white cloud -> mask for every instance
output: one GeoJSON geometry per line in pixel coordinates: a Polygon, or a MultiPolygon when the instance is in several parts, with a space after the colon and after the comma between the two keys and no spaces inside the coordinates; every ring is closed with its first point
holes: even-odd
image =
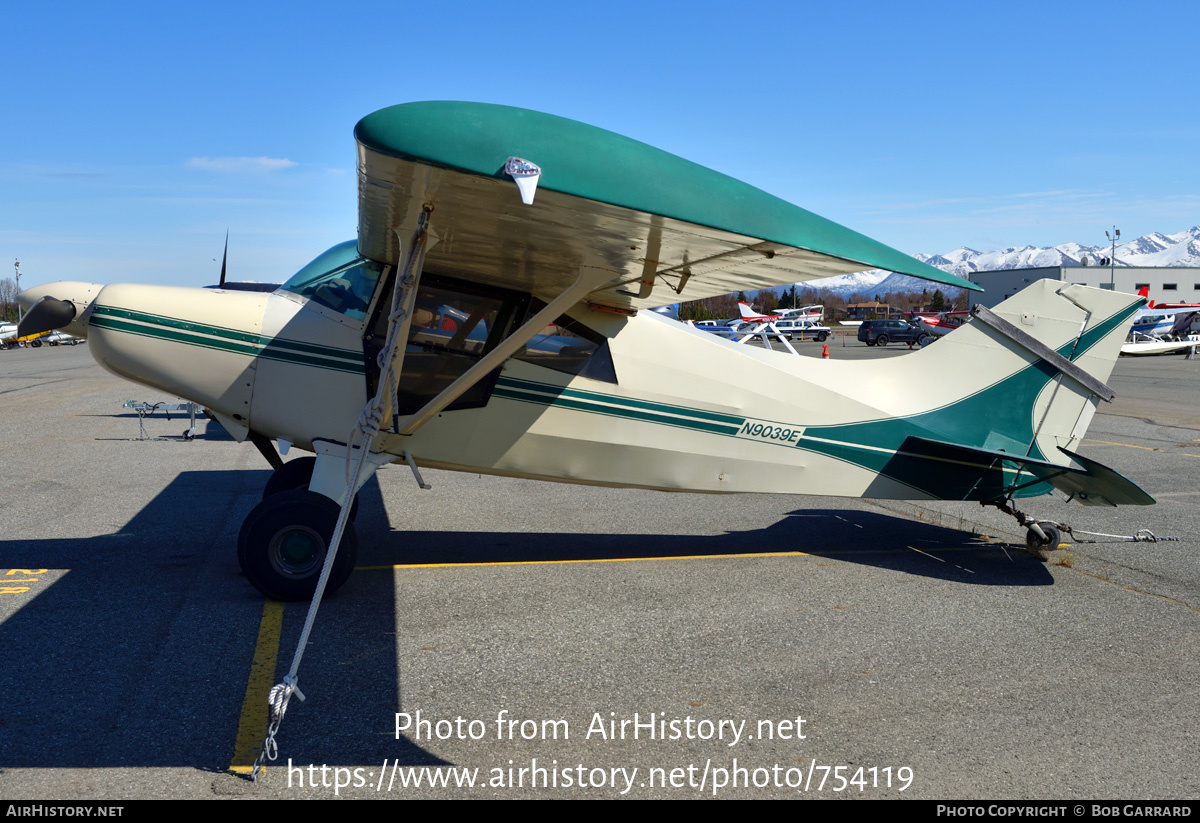
{"type": "Polygon", "coordinates": [[[239,156],[241,157],[198,157],[190,158],[187,162],[188,167],[220,172],[242,173],[249,172],[268,172],[291,167],[297,165],[294,161],[285,158],[255,157],[239,156]]]}

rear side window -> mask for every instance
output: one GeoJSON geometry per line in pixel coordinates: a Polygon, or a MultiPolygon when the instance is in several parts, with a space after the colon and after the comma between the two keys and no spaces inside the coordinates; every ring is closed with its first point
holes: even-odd
{"type": "MultiPolygon", "coordinates": [[[[524,351],[515,358],[531,364],[570,374],[574,374],[606,382],[616,383],[617,379],[610,351],[604,336],[564,314],[558,318],[527,343],[524,351]]],[[[531,316],[542,309],[545,304],[534,298],[529,310],[531,316]]]]}

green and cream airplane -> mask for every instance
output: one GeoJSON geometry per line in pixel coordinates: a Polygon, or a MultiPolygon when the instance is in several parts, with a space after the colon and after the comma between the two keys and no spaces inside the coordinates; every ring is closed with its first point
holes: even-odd
{"type": "Polygon", "coordinates": [[[1030,546],[1057,545],[1059,524],[1038,522],[1014,508],[1014,499],[1059,490],[1085,504],[1147,504],[1155,501],[1129,480],[1075,452],[1100,401],[1113,399],[1107,380],[1140,298],[1045,280],[1033,285],[926,349],[895,359],[849,362],[802,357],[735,344],[646,310],[667,304],[878,267],[969,290],[972,285],[744,183],[620,135],[552,115],[495,105],[428,101],[385,108],[358,122],[359,237],[325,252],[272,293],[65,281],[28,289],[19,297],[29,311],[21,332],[56,329],[87,338],[96,361],[117,375],[201,403],[236,439],[253,441],[277,469],[240,531],[237,554],[248,579],[267,596],[292,600],[313,595],[325,564],[328,592],[348,578],[357,553],[353,524],[341,510],[376,468],[391,462],[435,468],[584,484],[689,492],[753,492],[928,500],[970,500],[997,505],[1028,528],[1030,546]],[[283,463],[272,440],[315,454],[283,463]]]}

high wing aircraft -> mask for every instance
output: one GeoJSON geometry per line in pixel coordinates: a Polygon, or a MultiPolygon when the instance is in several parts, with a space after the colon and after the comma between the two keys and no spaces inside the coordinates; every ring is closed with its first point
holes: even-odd
{"type": "MultiPolygon", "coordinates": [[[[1176,302],[1168,303],[1160,303],[1150,300],[1146,308],[1140,310],[1135,314],[1130,332],[1130,343],[1123,349],[1123,353],[1135,353],[1139,348],[1147,353],[1159,353],[1188,346],[1186,339],[1191,331],[1196,317],[1200,312],[1200,304],[1176,302]],[[1149,350],[1155,347],[1144,344],[1165,344],[1168,343],[1183,343],[1170,348],[1160,348],[1154,352],[1149,350]]],[[[1143,286],[1138,293],[1141,298],[1148,299],[1149,286],[1143,286]]]]}
{"type": "Polygon", "coordinates": [[[820,305],[815,305],[793,308],[779,308],[772,314],[757,314],[750,305],[744,302],[738,302],[741,319],[746,322],[761,323],[785,319],[806,320],[817,322],[823,318],[824,307],[820,305]]]}
{"type": "Polygon", "coordinates": [[[767,322],[779,319],[784,315],[778,314],[764,314],[756,313],[750,305],[744,302],[739,302],[738,304],[740,315],[743,321],[757,323],[767,322]]]}
{"type": "Polygon", "coordinates": [[[358,123],[359,237],[328,250],[272,293],[65,281],[28,289],[19,298],[29,309],[23,330],[58,329],[87,338],[96,361],[117,375],[202,403],[235,438],[253,441],[277,469],[238,535],[238,558],[250,582],[271,598],[298,599],[313,595],[327,555],[333,556],[327,592],[345,582],[356,560],[356,536],[344,509],[375,468],[395,461],[425,467],[575,483],[687,492],[758,492],[986,502],[1016,516],[1036,545],[1057,544],[1057,525],[1037,521],[1014,509],[1014,499],[1059,490],[1086,504],[1149,504],[1154,499],[1114,471],[1075,453],[1099,402],[1114,396],[1105,383],[1140,300],[1129,295],[1048,281],[1037,282],[931,348],[888,361],[846,362],[794,356],[731,343],[643,308],[879,267],[970,290],[971,284],[743,183],[618,134],[550,115],[496,105],[426,101],[372,113],[358,123]],[[316,455],[283,463],[270,441],[279,439],[316,455]]]}

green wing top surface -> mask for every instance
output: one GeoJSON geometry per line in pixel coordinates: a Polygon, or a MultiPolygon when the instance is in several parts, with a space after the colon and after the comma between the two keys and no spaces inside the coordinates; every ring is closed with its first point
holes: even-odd
{"type": "Polygon", "coordinates": [[[434,202],[433,228],[445,227],[467,243],[431,253],[443,266],[480,279],[525,286],[530,277],[549,286],[580,265],[612,268],[614,276],[600,302],[647,306],[873,268],[884,269],[959,288],[978,289],[975,285],[733,178],[629,138],[565,118],[507,106],[459,102],[422,102],[394,106],[371,114],[358,123],[360,194],[360,251],[368,257],[394,263],[397,252],[392,230],[403,224],[416,200],[434,202]],[[542,169],[533,206],[524,206],[503,165],[513,155],[536,164],[542,169]],[[538,261],[521,260],[520,242],[536,243],[538,261]],[[529,262],[542,262],[543,272],[530,274],[529,262]]]}

